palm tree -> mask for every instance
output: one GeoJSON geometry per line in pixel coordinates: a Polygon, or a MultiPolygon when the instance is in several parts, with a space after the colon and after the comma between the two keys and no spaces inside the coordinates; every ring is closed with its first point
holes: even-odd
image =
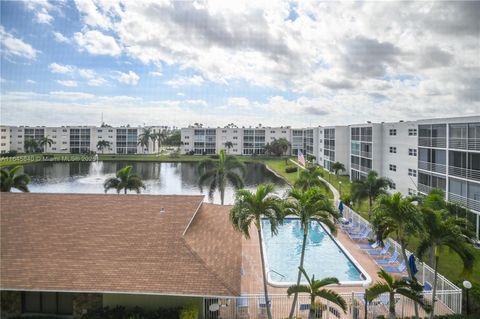
{"type": "Polygon", "coordinates": [[[227,150],[227,154],[232,147],[233,149],[233,143],[231,141],[227,141],[226,143],[225,141],[225,147],[227,150]]]}
{"type": "Polygon", "coordinates": [[[435,299],[437,286],[438,268],[440,260],[440,253],[443,248],[447,247],[458,255],[462,261],[464,274],[471,272],[473,267],[474,257],[468,248],[464,235],[465,230],[462,226],[464,225],[464,220],[457,218],[447,216],[450,214],[445,210],[434,210],[428,207],[422,207],[423,225],[422,240],[418,248],[418,254],[420,258],[424,255],[426,251],[432,249],[434,254],[434,275],[432,297],[432,312],[430,316],[433,319],[435,308],[435,299]]]}
{"type": "Polygon", "coordinates": [[[368,198],[369,202],[368,211],[368,215],[369,219],[371,218],[372,208],[374,199],[381,194],[385,194],[388,187],[392,187],[393,182],[389,179],[384,177],[378,177],[378,173],[372,170],[368,174],[366,180],[358,180],[353,182],[351,188],[351,197],[353,201],[360,202],[368,198]]]}
{"type": "Polygon", "coordinates": [[[117,171],[116,177],[107,178],[104,183],[105,194],[108,190],[113,188],[117,190],[117,193],[120,193],[123,188],[125,194],[127,194],[127,190],[134,191],[138,194],[141,192],[141,188],[145,189],[146,188],[143,182],[139,176],[131,172],[133,166],[127,166],[117,171]]]}
{"type": "Polygon", "coordinates": [[[103,155],[105,147],[106,148],[109,148],[111,144],[109,141],[103,140],[101,140],[97,142],[97,149],[101,151],[103,155]]]}
{"type": "Polygon", "coordinates": [[[426,304],[421,293],[422,287],[419,283],[414,280],[407,279],[397,280],[392,277],[392,276],[383,269],[378,272],[378,276],[383,279],[383,282],[378,282],[376,283],[365,291],[367,301],[371,302],[382,294],[387,293],[389,294],[389,319],[396,319],[395,304],[395,294],[398,294],[410,299],[421,306],[427,313],[430,312],[431,306],[426,304]]]}
{"type": "Polygon", "coordinates": [[[3,167],[0,171],[0,192],[10,192],[12,188],[18,189],[23,192],[29,192],[28,186],[27,186],[30,181],[30,176],[24,173],[18,175],[17,173],[23,166],[17,166],[9,170],[3,167]]]}
{"type": "Polygon", "coordinates": [[[235,230],[241,232],[248,240],[250,237],[249,230],[252,223],[256,226],[257,232],[259,242],[265,301],[266,301],[268,319],[272,319],[270,304],[268,293],[267,282],[263,249],[261,227],[261,219],[265,218],[269,220],[272,234],[277,234],[278,226],[283,220],[283,213],[282,200],[273,194],[274,186],[269,183],[258,186],[255,193],[245,189],[238,190],[236,196],[234,207],[230,210],[230,220],[235,230]]]}
{"type": "Polygon", "coordinates": [[[225,188],[228,181],[232,185],[237,189],[243,188],[243,176],[245,172],[245,166],[235,157],[226,155],[225,150],[221,149],[219,154],[219,158],[216,162],[210,159],[204,160],[198,164],[198,169],[200,177],[199,181],[199,185],[202,191],[203,185],[208,184],[209,186],[209,196],[212,200],[214,191],[218,188],[222,206],[224,203],[225,188]],[[237,172],[240,171],[240,174],[237,172]]]}
{"type": "MultiPolygon", "coordinates": [[[[333,234],[336,234],[337,230],[334,224],[330,218],[332,216],[337,217],[337,214],[333,208],[327,196],[324,195],[319,187],[312,187],[305,191],[295,188],[290,191],[285,205],[286,209],[284,214],[289,215],[294,215],[298,217],[303,231],[303,237],[300,261],[298,276],[297,281],[297,286],[299,286],[301,278],[304,260],[306,244],[309,231],[310,221],[313,219],[323,223],[328,227],[333,234]]],[[[289,318],[292,318],[295,310],[298,294],[295,292],[289,318]]]]}
{"type": "Polygon", "coordinates": [[[338,172],[341,171],[345,171],[345,166],[341,162],[335,161],[337,162],[332,163],[330,167],[330,168],[334,173],[336,175],[337,181],[338,179],[338,172]]]}
{"type": "Polygon", "coordinates": [[[46,152],[47,145],[50,146],[55,142],[47,136],[45,136],[40,138],[39,138],[37,142],[39,147],[42,147],[44,152],[46,152]]]}
{"type": "MultiPolygon", "coordinates": [[[[406,263],[408,259],[406,252],[406,248],[408,244],[409,236],[420,233],[421,229],[420,222],[421,216],[417,208],[412,202],[412,198],[408,197],[402,197],[401,193],[398,192],[392,195],[386,194],[382,194],[377,198],[373,209],[372,224],[378,241],[383,242],[389,235],[393,235],[401,247],[401,251],[404,262],[406,263]]],[[[416,280],[410,268],[406,267],[410,280],[416,280]]],[[[415,314],[418,319],[418,307],[415,303],[415,314]]]]}
{"type": "MultiPolygon", "coordinates": [[[[321,280],[315,280],[314,274],[311,279],[310,279],[305,271],[302,267],[299,267],[300,274],[303,274],[307,281],[308,285],[301,285],[299,284],[291,286],[287,289],[288,296],[291,296],[292,294],[305,293],[309,294],[310,298],[310,307],[309,314],[308,318],[311,319],[315,318],[316,305],[315,302],[316,297],[323,298],[337,305],[346,313],[347,307],[345,300],[339,295],[335,292],[331,290],[327,289],[322,289],[322,287],[332,284],[339,284],[338,279],[333,277],[325,278],[321,280]]],[[[292,318],[292,313],[289,318],[292,318]]]]}
{"type": "Polygon", "coordinates": [[[139,137],[137,145],[141,145],[142,147],[142,152],[146,148],[148,154],[149,145],[149,141],[152,140],[153,135],[151,126],[150,128],[143,128],[143,130],[139,137]]]}
{"type": "Polygon", "coordinates": [[[311,166],[306,169],[302,170],[299,174],[299,177],[295,183],[294,186],[303,190],[307,190],[308,188],[316,186],[320,186],[327,187],[325,183],[319,178],[323,176],[323,175],[321,170],[315,166],[311,166]]]}
{"type": "Polygon", "coordinates": [[[25,152],[27,153],[31,152],[35,152],[37,150],[38,146],[37,140],[29,138],[31,139],[25,139],[24,144],[25,152]]]}
{"type": "Polygon", "coordinates": [[[157,146],[158,154],[159,154],[161,150],[161,146],[163,142],[164,142],[167,137],[167,135],[165,131],[163,130],[158,132],[153,135],[153,140],[157,142],[157,146]]]}

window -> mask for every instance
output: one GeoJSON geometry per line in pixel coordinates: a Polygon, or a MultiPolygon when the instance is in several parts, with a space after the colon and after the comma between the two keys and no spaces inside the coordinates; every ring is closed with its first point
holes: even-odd
{"type": "Polygon", "coordinates": [[[287,131],[283,131],[281,132],[285,134],[286,132],[287,131]]]}
{"type": "Polygon", "coordinates": [[[397,134],[397,130],[395,129],[390,129],[389,131],[389,135],[392,136],[396,136],[397,134]]]}
{"type": "Polygon", "coordinates": [[[392,164],[389,165],[389,170],[392,171],[396,172],[397,168],[397,166],[392,164]]]}
{"type": "Polygon", "coordinates": [[[24,292],[22,295],[22,309],[24,313],[39,313],[50,314],[69,315],[73,314],[73,301],[71,293],[42,292],[24,292]]]}
{"type": "Polygon", "coordinates": [[[417,193],[415,189],[408,188],[408,195],[417,195],[417,193]]]}
{"type": "Polygon", "coordinates": [[[98,129],[99,134],[101,132],[103,131],[100,129],[98,129]]]}
{"type": "Polygon", "coordinates": [[[390,147],[390,153],[397,153],[397,148],[395,147],[390,147]]]}
{"type": "Polygon", "coordinates": [[[234,136],[233,139],[236,140],[239,138],[236,136],[234,136]]]}
{"type": "Polygon", "coordinates": [[[63,129],[62,132],[67,132],[67,130],[65,129],[63,129]]]}
{"type": "Polygon", "coordinates": [[[1,139],[6,139],[6,136],[2,136],[1,139]]]}
{"type": "Polygon", "coordinates": [[[18,135],[18,138],[22,138],[22,135],[18,135]]]}
{"type": "Polygon", "coordinates": [[[273,134],[277,131],[271,130],[270,133],[273,134]]]}
{"type": "Polygon", "coordinates": [[[408,135],[411,136],[417,136],[417,129],[408,129],[408,135]]]}
{"type": "Polygon", "coordinates": [[[113,130],[109,129],[108,132],[113,132],[113,130]]]}
{"type": "Polygon", "coordinates": [[[6,143],[1,143],[1,146],[6,146],[6,143]]]}
{"type": "Polygon", "coordinates": [[[409,156],[417,156],[417,149],[413,149],[409,148],[408,153],[409,156]]]}
{"type": "Polygon", "coordinates": [[[222,130],[222,133],[227,133],[227,130],[222,130]]]}
{"type": "Polygon", "coordinates": [[[417,175],[417,171],[414,169],[410,169],[409,167],[408,171],[408,175],[414,177],[418,176],[417,175]]]}
{"type": "Polygon", "coordinates": [[[1,132],[6,132],[6,129],[1,129],[1,132]]]}
{"type": "Polygon", "coordinates": [[[395,190],[396,188],[396,184],[392,182],[390,186],[391,189],[395,190]]]}

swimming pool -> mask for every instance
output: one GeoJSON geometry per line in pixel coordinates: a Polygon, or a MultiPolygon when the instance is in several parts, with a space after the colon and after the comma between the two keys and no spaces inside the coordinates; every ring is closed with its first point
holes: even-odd
{"type": "MultiPolygon", "coordinates": [[[[313,221],[310,224],[305,253],[304,266],[307,273],[310,277],[314,274],[316,279],[321,279],[327,277],[336,277],[342,285],[367,285],[371,283],[371,279],[369,276],[352,256],[327,232],[321,223],[313,221]]],[[[262,219],[262,230],[265,259],[269,284],[276,286],[288,286],[296,283],[298,272],[298,266],[300,261],[303,233],[301,228],[299,219],[293,218],[285,218],[283,225],[279,225],[278,234],[273,237],[270,230],[270,222],[266,219],[262,219]]],[[[305,279],[302,275],[302,281],[305,282],[305,279]]]]}

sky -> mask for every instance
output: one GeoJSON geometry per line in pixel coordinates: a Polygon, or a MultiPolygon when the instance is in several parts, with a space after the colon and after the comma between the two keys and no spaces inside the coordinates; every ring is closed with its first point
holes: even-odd
{"type": "Polygon", "coordinates": [[[107,0],[43,1],[0,1],[1,76],[0,123],[10,125],[100,125],[102,117],[109,125],[172,125],[181,127],[196,123],[212,126],[222,126],[232,123],[242,126],[264,125],[297,127],[421,119],[426,118],[480,115],[480,1],[419,1],[415,2],[399,1],[248,1],[129,1],[107,0]]]}

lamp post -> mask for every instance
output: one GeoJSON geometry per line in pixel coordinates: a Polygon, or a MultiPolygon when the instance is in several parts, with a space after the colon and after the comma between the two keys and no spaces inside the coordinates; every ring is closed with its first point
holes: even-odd
{"type": "Polygon", "coordinates": [[[342,183],[343,182],[339,181],[339,193],[341,198],[341,193],[342,189],[341,186],[342,188],[342,183]]]}
{"type": "Polygon", "coordinates": [[[469,291],[472,287],[472,285],[470,281],[466,280],[462,282],[466,292],[466,314],[469,315],[469,291]]]}

